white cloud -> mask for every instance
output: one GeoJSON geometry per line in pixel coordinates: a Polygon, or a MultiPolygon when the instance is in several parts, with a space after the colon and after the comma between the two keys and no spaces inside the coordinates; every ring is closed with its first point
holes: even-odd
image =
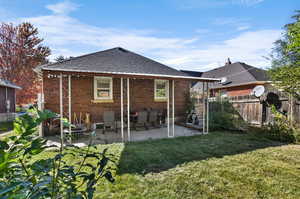
{"type": "Polygon", "coordinates": [[[242,31],[250,29],[250,26],[248,25],[244,25],[237,27],[238,32],[239,31],[242,31]]]}
{"type": "Polygon", "coordinates": [[[79,6],[80,5],[71,2],[67,0],[64,1],[56,4],[51,4],[46,6],[47,9],[51,10],[54,14],[65,15],[71,12],[76,10],[79,6]]]}
{"type": "Polygon", "coordinates": [[[170,64],[178,64],[184,67],[185,66],[197,69],[197,68],[208,69],[219,66],[224,64],[226,59],[229,57],[234,61],[240,61],[260,67],[264,67],[269,65],[269,61],[262,57],[268,55],[272,47],[273,43],[280,35],[280,30],[261,30],[257,31],[243,33],[236,37],[231,39],[225,40],[224,42],[217,44],[213,44],[204,49],[182,49],[179,56],[178,54],[176,57],[176,53],[169,53],[165,58],[165,63],[170,64]]]}
{"type": "MultiPolygon", "coordinates": [[[[59,55],[70,56],[75,56],[99,50],[120,46],[136,52],[141,53],[147,56],[177,68],[181,68],[193,70],[207,70],[224,64],[225,60],[229,57],[234,61],[241,61],[259,67],[268,66],[269,62],[262,57],[268,55],[272,46],[274,41],[280,36],[280,30],[261,30],[244,32],[230,39],[220,42],[215,42],[203,48],[202,43],[200,39],[196,37],[192,38],[166,37],[157,36],[155,31],[127,29],[120,29],[94,26],[82,23],[78,20],[67,15],[61,15],[62,12],[53,11],[52,15],[19,19],[22,21],[29,21],[39,28],[40,34],[45,40],[46,44],[50,46],[53,52],[52,59],[59,55]]],[[[205,39],[205,33],[201,37],[205,39]]]]}
{"type": "Polygon", "coordinates": [[[199,34],[206,34],[210,32],[210,30],[208,29],[203,29],[199,28],[201,29],[196,29],[195,32],[199,34]]]}
{"type": "Polygon", "coordinates": [[[176,6],[182,9],[186,9],[203,8],[219,7],[226,6],[244,6],[248,7],[253,6],[257,4],[261,3],[265,0],[175,0],[171,0],[171,2],[175,2],[176,6]]]}
{"type": "Polygon", "coordinates": [[[214,25],[226,26],[230,26],[233,27],[238,31],[242,31],[250,29],[251,27],[248,21],[250,20],[248,19],[244,19],[229,17],[224,17],[220,18],[216,18],[213,22],[214,25]]]}
{"type": "Polygon", "coordinates": [[[265,0],[235,0],[235,2],[249,6],[261,3],[265,0]]]}

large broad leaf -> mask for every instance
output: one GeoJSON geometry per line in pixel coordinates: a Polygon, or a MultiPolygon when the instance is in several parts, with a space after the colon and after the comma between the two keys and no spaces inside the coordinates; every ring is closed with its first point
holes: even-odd
{"type": "Polygon", "coordinates": [[[33,155],[39,154],[39,153],[43,151],[46,147],[45,145],[47,141],[42,138],[38,138],[34,139],[31,143],[31,146],[25,149],[24,155],[28,154],[33,155]]]}

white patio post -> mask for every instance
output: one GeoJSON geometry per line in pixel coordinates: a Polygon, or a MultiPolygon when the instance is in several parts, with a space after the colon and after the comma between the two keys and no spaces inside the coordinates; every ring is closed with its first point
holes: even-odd
{"type": "Polygon", "coordinates": [[[121,95],[120,93],[121,97],[121,130],[122,142],[124,142],[124,128],[123,130],[124,126],[123,122],[124,122],[123,118],[124,120],[123,116],[124,118],[123,111],[123,78],[122,77],[120,81],[121,81],[120,85],[121,95]]]}
{"type": "Polygon", "coordinates": [[[204,135],[205,131],[205,122],[206,124],[205,119],[205,114],[206,116],[205,111],[206,111],[205,100],[205,82],[202,82],[202,99],[203,107],[202,105],[203,111],[203,131],[202,131],[204,135]]]}
{"type": "Polygon", "coordinates": [[[170,100],[169,97],[170,99],[169,92],[170,94],[169,89],[169,79],[167,82],[167,129],[168,137],[172,137],[170,135],[170,112],[169,108],[170,110],[169,103],[170,100]]]}
{"type": "Polygon", "coordinates": [[[129,86],[130,81],[129,80],[131,79],[127,78],[127,125],[128,141],[129,141],[131,140],[130,135],[130,95],[129,97],[130,91],[129,93],[130,85],[129,86]]]}
{"type": "Polygon", "coordinates": [[[61,140],[61,144],[63,148],[64,139],[63,141],[63,95],[62,82],[63,84],[62,79],[63,81],[62,77],[62,73],[60,73],[59,79],[59,83],[60,99],[60,128],[61,140]]]}
{"type": "Polygon", "coordinates": [[[174,92],[174,85],[175,81],[173,79],[172,82],[172,133],[174,138],[175,136],[175,104],[174,99],[175,101],[174,92]]]}
{"type": "Polygon", "coordinates": [[[72,131],[71,126],[72,122],[71,111],[71,75],[68,75],[68,107],[69,111],[68,109],[69,115],[69,129],[70,141],[72,144],[72,133],[71,129],[72,131]]]}
{"type": "Polygon", "coordinates": [[[206,133],[208,133],[209,129],[209,88],[208,84],[209,84],[208,81],[206,86],[207,90],[207,115],[206,113],[207,119],[206,120],[207,124],[206,129],[206,133]]]}
{"type": "MultiPolygon", "coordinates": [[[[41,94],[38,93],[38,110],[42,110],[40,111],[44,110],[43,104],[44,102],[44,87],[43,78],[43,74],[41,71],[41,94]]],[[[39,136],[42,137],[43,137],[43,125],[42,122],[39,126],[38,132],[39,130],[39,136]]]]}

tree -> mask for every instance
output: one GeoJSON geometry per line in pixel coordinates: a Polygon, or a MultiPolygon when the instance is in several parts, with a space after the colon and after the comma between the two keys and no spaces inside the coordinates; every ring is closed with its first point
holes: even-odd
{"type": "Polygon", "coordinates": [[[61,62],[70,58],[66,57],[62,56],[64,55],[60,55],[54,59],[56,62],[61,62]]]}
{"type": "Polygon", "coordinates": [[[272,67],[269,71],[270,76],[274,83],[278,88],[282,89],[298,99],[300,99],[300,11],[296,11],[296,15],[292,17],[294,20],[292,23],[288,24],[284,27],[285,31],[282,38],[275,42],[275,47],[271,56],[272,63],[272,67]]]}
{"type": "Polygon", "coordinates": [[[17,103],[21,104],[28,103],[32,103],[36,98],[36,96],[39,90],[39,83],[37,74],[32,70],[37,66],[48,62],[47,58],[50,54],[50,49],[47,47],[42,45],[43,39],[38,37],[38,30],[32,24],[28,23],[23,23],[16,26],[10,24],[2,23],[0,26],[0,78],[6,79],[11,81],[21,87],[22,87],[22,90],[17,91],[17,103]]]}

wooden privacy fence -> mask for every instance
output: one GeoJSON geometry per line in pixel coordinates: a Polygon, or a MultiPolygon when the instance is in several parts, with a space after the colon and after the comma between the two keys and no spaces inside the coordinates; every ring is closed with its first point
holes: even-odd
{"type": "MultiPolygon", "coordinates": [[[[242,119],[248,123],[253,125],[257,125],[261,126],[273,122],[273,115],[270,107],[263,103],[258,99],[253,96],[243,96],[229,97],[222,99],[224,101],[228,101],[238,113],[242,119]]],[[[281,108],[278,110],[288,116],[291,119],[298,125],[300,126],[300,102],[290,97],[285,97],[288,95],[278,92],[279,98],[282,104],[281,108]]],[[[196,109],[196,112],[201,114],[202,110],[201,109],[202,105],[201,104],[201,100],[197,100],[195,105],[196,109]]],[[[210,112],[216,111],[218,110],[214,110],[214,106],[210,106],[210,112]]],[[[210,102],[217,100],[214,98],[210,98],[210,102]]],[[[219,98],[220,103],[222,102],[219,98]]]]}

